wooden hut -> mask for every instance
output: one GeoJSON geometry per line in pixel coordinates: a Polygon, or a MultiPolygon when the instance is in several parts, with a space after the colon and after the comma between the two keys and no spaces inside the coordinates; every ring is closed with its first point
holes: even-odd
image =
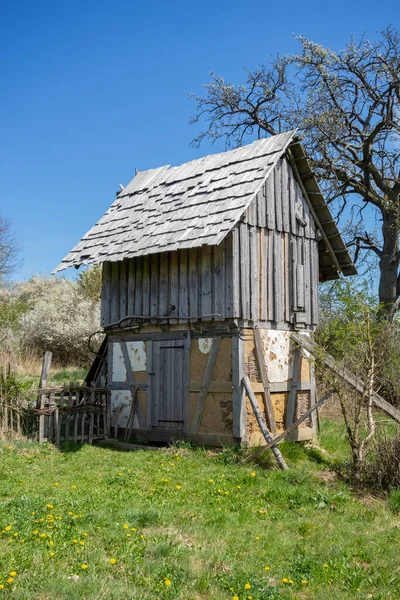
{"type": "MultiPolygon", "coordinates": [[[[297,330],[312,332],[318,322],[318,283],[356,272],[295,132],[291,131],[252,143],[235,150],[207,156],[176,167],[166,166],[138,173],[119,194],[107,212],[62,261],[57,270],[89,264],[103,264],[101,322],[108,339],[107,384],[111,392],[110,424],[116,437],[122,435],[156,441],[184,438],[203,444],[258,443],[262,436],[245,394],[242,378],[247,373],[261,410],[272,432],[287,428],[316,400],[312,365],[302,351],[294,347],[290,335],[297,330]]],[[[316,434],[312,417],[294,432],[294,439],[310,439],[316,434]]]]}

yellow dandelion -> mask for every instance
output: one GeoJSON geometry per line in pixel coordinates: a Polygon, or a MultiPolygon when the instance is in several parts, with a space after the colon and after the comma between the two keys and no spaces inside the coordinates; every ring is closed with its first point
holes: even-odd
{"type": "Polygon", "coordinates": [[[133,528],[132,526],[131,531],[136,532],[137,530],[134,526],[133,528]]]}
{"type": "Polygon", "coordinates": [[[4,585],[2,584],[0,584],[0,590],[3,589],[4,589],[4,585]]]}
{"type": "Polygon", "coordinates": [[[53,509],[53,505],[50,504],[46,504],[46,508],[49,509],[53,509]]]}
{"type": "Polygon", "coordinates": [[[129,526],[126,524],[124,524],[123,527],[125,529],[129,529],[129,526]]]}
{"type": "Polygon", "coordinates": [[[289,579],[285,577],[286,578],[282,578],[282,583],[283,583],[285,584],[289,582],[289,579]]]}
{"type": "Polygon", "coordinates": [[[265,566],[264,570],[269,571],[270,569],[270,567],[269,566],[265,566]]]}
{"type": "Polygon", "coordinates": [[[10,525],[6,526],[5,529],[6,531],[10,531],[12,528],[12,526],[10,525]]]}
{"type": "Polygon", "coordinates": [[[249,589],[251,589],[251,585],[248,583],[247,582],[244,586],[244,588],[248,590],[249,589]]]}
{"type": "Polygon", "coordinates": [[[83,535],[85,537],[89,536],[88,535],[87,532],[84,532],[83,535]]]}
{"type": "Polygon", "coordinates": [[[13,450],[13,446],[8,446],[8,448],[7,446],[8,450],[13,450]]]}
{"type": "Polygon", "coordinates": [[[251,477],[256,477],[256,473],[254,472],[252,472],[251,475],[251,477]]]}
{"type": "Polygon", "coordinates": [[[85,543],[84,541],[80,541],[79,543],[82,547],[83,545],[84,547],[85,543]]]}
{"type": "Polygon", "coordinates": [[[324,568],[328,568],[328,564],[324,563],[323,566],[324,568]]]}
{"type": "Polygon", "coordinates": [[[58,487],[56,486],[59,486],[59,482],[56,482],[55,481],[54,486],[58,487]]]}
{"type": "Polygon", "coordinates": [[[78,542],[79,541],[75,539],[71,542],[74,544],[77,544],[78,542]]]}
{"type": "Polygon", "coordinates": [[[75,489],[78,487],[75,485],[71,485],[71,489],[75,489]]]}
{"type": "Polygon", "coordinates": [[[54,557],[55,553],[53,551],[49,553],[50,557],[54,557]]]}
{"type": "Polygon", "coordinates": [[[9,577],[7,580],[7,583],[11,583],[15,580],[14,579],[13,577],[9,577]]]}
{"type": "Polygon", "coordinates": [[[128,533],[127,532],[126,537],[131,537],[131,535],[132,534],[128,533]]]}
{"type": "Polygon", "coordinates": [[[235,595],[235,596],[232,597],[232,600],[239,600],[239,597],[235,595]]]}
{"type": "Polygon", "coordinates": [[[50,546],[53,546],[54,545],[54,541],[52,540],[49,541],[50,546]]]}
{"type": "Polygon", "coordinates": [[[164,584],[167,586],[171,586],[172,583],[170,579],[166,578],[164,578],[164,584]]]}
{"type": "Polygon", "coordinates": [[[237,489],[241,489],[241,486],[239,485],[238,484],[237,489]]]}
{"type": "Polygon", "coordinates": [[[291,579],[289,579],[288,582],[290,584],[294,584],[294,581],[291,579]]]}
{"type": "Polygon", "coordinates": [[[256,541],[259,541],[260,539],[259,535],[258,537],[257,535],[255,538],[256,541]]]}
{"type": "Polygon", "coordinates": [[[248,597],[247,595],[247,600],[252,600],[252,596],[250,594],[248,597]]]}
{"type": "Polygon", "coordinates": [[[40,533],[40,538],[44,538],[47,537],[47,534],[43,533],[41,535],[40,533]]]}
{"type": "Polygon", "coordinates": [[[69,511],[68,510],[68,515],[72,516],[73,514],[73,512],[69,511]]]}
{"type": "Polygon", "coordinates": [[[20,532],[15,532],[13,535],[14,537],[18,537],[19,533],[20,532]]]}
{"type": "Polygon", "coordinates": [[[215,480],[211,479],[210,478],[209,483],[213,483],[214,481],[215,480]]]}
{"type": "Polygon", "coordinates": [[[18,574],[17,573],[16,571],[12,571],[8,574],[12,577],[14,577],[18,574]]]}
{"type": "Polygon", "coordinates": [[[176,485],[176,489],[179,489],[177,490],[181,489],[181,485],[177,484],[179,485],[176,485]]]}
{"type": "Polygon", "coordinates": [[[303,579],[301,580],[301,584],[306,584],[309,582],[307,580],[303,579]]]}
{"type": "Polygon", "coordinates": [[[114,558],[110,558],[109,560],[110,564],[114,565],[115,563],[116,565],[116,559],[114,558]]]}
{"type": "Polygon", "coordinates": [[[34,530],[36,531],[33,531],[33,535],[37,535],[39,533],[38,530],[34,530]]]}
{"type": "Polygon", "coordinates": [[[86,565],[85,563],[81,565],[81,567],[83,570],[87,569],[87,563],[86,565]]]}

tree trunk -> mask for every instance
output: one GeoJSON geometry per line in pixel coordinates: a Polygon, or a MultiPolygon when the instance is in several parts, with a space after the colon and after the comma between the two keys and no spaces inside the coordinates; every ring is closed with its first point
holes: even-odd
{"type": "Polygon", "coordinates": [[[379,264],[380,273],[379,288],[379,301],[381,305],[380,316],[392,319],[394,315],[396,302],[399,296],[398,284],[399,270],[399,240],[400,226],[399,211],[398,207],[382,210],[382,231],[383,241],[382,252],[379,264]]]}

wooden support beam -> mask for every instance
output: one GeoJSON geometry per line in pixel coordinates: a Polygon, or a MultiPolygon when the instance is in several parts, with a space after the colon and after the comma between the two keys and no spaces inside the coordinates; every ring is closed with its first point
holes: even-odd
{"type": "Polygon", "coordinates": [[[270,384],[267,373],[263,349],[262,346],[261,335],[259,329],[255,329],[254,332],[256,361],[263,387],[264,400],[265,410],[269,428],[274,434],[276,431],[276,423],[270,392],[270,384]]]}
{"type": "Polygon", "coordinates": [[[273,439],[265,423],[258,405],[258,403],[254,393],[251,387],[250,379],[245,375],[242,380],[245,389],[260,429],[267,443],[271,448],[274,455],[276,459],[278,465],[281,470],[288,470],[288,467],[278,447],[274,443],[273,439]],[[272,441],[272,445],[270,444],[272,441]]]}
{"type": "MultiPolygon", "coordinates": [[[[126,341],[121,341],[120,343],[123,356],[129,384],[132,398],[132,406],[131,410],[132,422],[132,429],[135,416],[137,414],[138,402],[138,391],[133,373],[132,367],[126,341]]],[[[141,428],[140,421],[139,423],[139,428],[141,428]]],[[[139,422],[139,414],[138,417],[139,422]]]]}
{"type": "Polygon", "coordinates": [[[296,348],[294,354],[293,365],[292,382],[287,405],[286,416],[286,428],[290,427],[293,424],[294,420],[295,409],[297,397],[297,389],[300,372],[302,352],[299,348],[296,348]]]}
{"type": "Polygon", "coordinates": [[[209,387],[216,365],[216,361],[222,338],[214,338],[212,344],[206,367],[204,373],[195,411],[190,430],[190,434],[195,434],[198,430],[200,424],[209,387]]]}
{"type": "MultiPolygon", "coordinates": [[[[315,354],[318,350],[323,352],[323,360],[326,365],[359,393],[363,393],[365,385],[365,383],[353,373],[345,367],[338,365],[335,359],[309,338],[294,334],[291,334],[291,338],[297,343],[311,353],[315,354]]],[[[373,392],[372,399],[373,404],[398,423],[400,423],[400,411],[375,392],[373,392]]]]}
{"type": "Polygon", "coordinates": [[[245,390],[242,381],[242,379],[245,373],[244,360],[244,341],[238,336],[232,336],[232,376],[233,394],[232,398],[233,404],[233,436],[236,442],[242,443],[246,438],[246,415],[245,390]]]}
{"type": "Polygon", "coordinates": [[[312,414],[317,410],[333,395],[334,391],[330,390],[316,403],[307,410],[301,417],[282,433],[275,438],[268,442],[267,445],[260,448],[255,452],[247,457],[246,456],[245,462],[257,456],[263,452],[263,451],[271,448],[286,437],[303,422],[312,414]]]}

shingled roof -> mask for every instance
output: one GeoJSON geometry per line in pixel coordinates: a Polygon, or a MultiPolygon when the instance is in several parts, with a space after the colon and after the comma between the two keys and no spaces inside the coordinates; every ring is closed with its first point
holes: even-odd
{"type": "MultiPolygon", "coordinates": [[[[204,157],[176,167],[165,166],[138,173],[122,191],[105,214],[62,261],[55,271],[81,265],[120,261],[126,258],[205,245],[216,245],[220,243],[240,219],[281,157],[293,142],[295,131],[285,133],[257,141],[237,149],[204,157]]],[[[327,265],[331,264],[336,271],[340,269],[346,274],[354,274],[354,267],[328,209],[321,195],[323,205],[328,213],[331,240],[337,243],[339,251],[337,257],[331,243],[326,239],[327,265]]],[[[298,164],[304,169],[304,161],[298,164]]]]}

